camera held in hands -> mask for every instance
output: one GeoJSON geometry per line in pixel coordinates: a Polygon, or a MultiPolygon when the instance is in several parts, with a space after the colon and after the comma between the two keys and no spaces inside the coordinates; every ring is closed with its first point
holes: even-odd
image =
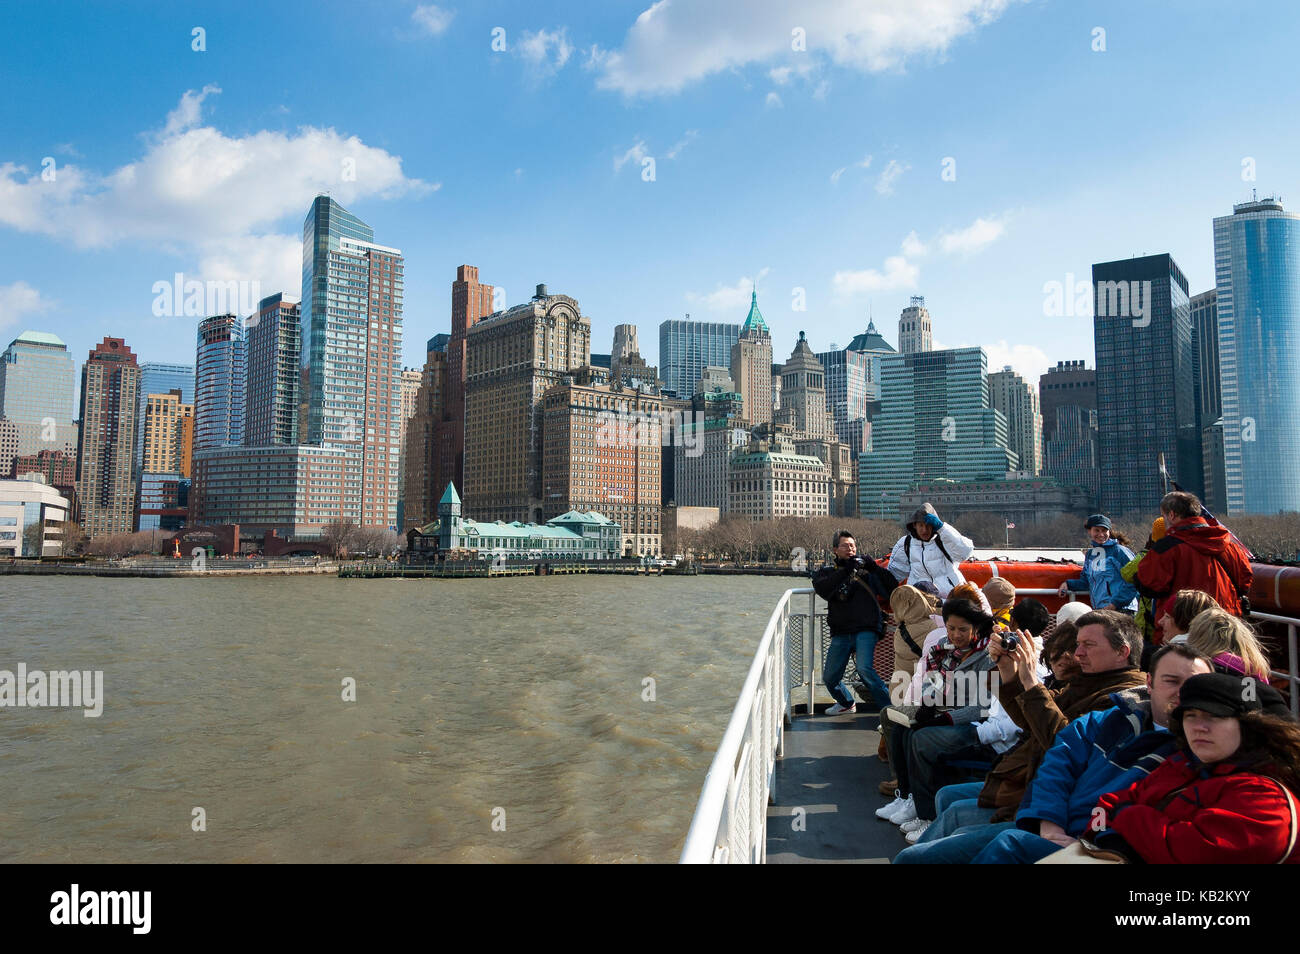
{"type": "Polygon", "coordinates": [[[1000,640],[1001,649],[1005,653],[1014,653],[1019,644],[1019,639],[1017,635],[1004,626],[999,626],[995,633],[1000,640]]]}

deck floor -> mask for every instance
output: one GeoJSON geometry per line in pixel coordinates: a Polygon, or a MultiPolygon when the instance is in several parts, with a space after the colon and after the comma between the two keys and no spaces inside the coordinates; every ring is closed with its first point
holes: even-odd
{"type": "Polygon", "coordinates": [[[785,756],[776,763],[774,802],[767,809],[767,863],[865,862],[887,863],[907,845],[903,834],[891,823],[875,818],[875,810],[888,802],[877,791],[878,784],[890,777],[888,765],[877,758],[879,716],[861,714],[834,716],[797,714],[785,734],[785,756]],[[801,832],[796,808],[804,809],[801,832]]]}

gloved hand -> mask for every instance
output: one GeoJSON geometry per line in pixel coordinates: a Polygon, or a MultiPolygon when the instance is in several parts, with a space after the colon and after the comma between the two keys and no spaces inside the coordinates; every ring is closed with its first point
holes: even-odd
{"type": "Polygon", "coordinates": [[[877,567],[876,561],[870,556],[863,554],[857,554],[854,559],[854,564],[857,570],[873,569],[877,567]]]}
{"type": "Polygon", "coordinates": [[[917,712],[915,717],[917,729],[936,726],[953,726],[953,721],[950,713],[931,706],[923,706],[917,712]]]}
{"type": "Polygon", "coordinates": [[[924,518],[924,523],[937,533],[943,527],[943,521],[935,514],[928,512],[924,518]]]}

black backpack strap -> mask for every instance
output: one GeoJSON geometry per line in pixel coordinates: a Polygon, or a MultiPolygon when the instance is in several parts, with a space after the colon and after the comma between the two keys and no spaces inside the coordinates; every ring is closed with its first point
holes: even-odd
{"type": "Polygon", "coordinates": [[[918,658],[922,656],[922,650],[913,639],[907,629],[906,624],[900,621],[898,624],[898,632],[909,649],[918,656],[918,658]]]}

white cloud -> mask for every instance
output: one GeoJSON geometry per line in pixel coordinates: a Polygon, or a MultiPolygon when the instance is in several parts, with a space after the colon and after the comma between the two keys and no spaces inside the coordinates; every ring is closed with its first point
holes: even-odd
{"type": "Polygon", "coordinates": [[[787,66],[770,69],[768,74],[772,81],[778,86],[782,86],[789,82],[793,71],[792,67],[787,66]]]}
{"type": "Polygon", "coordinates": [[[711,292],[702,294],[688,291],[685,297],[690,304],[702,306],[714,312],[736,312],[749,307],[752,290],[770,273],[770,268],[764,266],[754,278],[743,277],[731,285],[719,285],[711,292]]]}
{"type": "Polygon", "coordinates": [[[6,286],[0,286],[0,329],[15,324],[26,315],[40,314],[52,307],[52,302],[43,299],[39,291],[21,280],[6,286]]]}
{"type": "Polygon", "coordinates": [[[698,136],[698,130],[691,129],[686,131],[682,139],[673,145],[665,154],[669,160],[674,160],[686,146],[698,136]]]}
{"type": "Polygon", "coordinates": [[[219,94],[223,91],[215,85],[205,85],[201,92],[196,93],[192,89],[183,94],[177,107],[168,114],[161,138],[166,139],[197,125],[201,117],[201,108],[204,101],[211,94],[219,94]]]}
{"type": "Polygon", "coordinates": [[[858,271],[837,271],[832,278],[832,287],[835,296],[842,300],[866,293],[903,290],[916,287],[919,276],[919,267],[899,255],[886,258],[883,270],[869,269],[858,271]]]}
{"type": "Polygon", "coordinates": [[[979,251],[1002,236],[1005,230],[1005,220],[993,218],[980,218],[964,229],[945,232],[938,239],[942,252],[968,255],[979,251]]]}
{"type": "MultiPolygon", "coordinates": [[[[983,347],[988,357],[988,368],[990,372],[1002,370],[1006,366],[1010,366],[1037,389],[1039,377],[1054,365],[1043,350],[1033,345],[1021,344],[1010,344],[1004,339],[995,343],[979,342],[978,346],[983,347]]],[[[963,343],[957,347],[972,347],[977,345],[969,343],[963,343]]]]}
{"type": "Polygon", "coordinates": [[[414,24],[431,36],[439,36],[447,30],[454,17],[454,12],[432,4],[421,4],[413,11],[411,19],[414,24]]]}
{"type": "Polygon", "coordinates": [[[616,174],[622,167],[629,162],[633,162],[639,166],[648,153],[647,152],[645,140],[639,140],[622,155],[614,157],[613,166],[616,174]]]}
{"type": "Polygon", "coordinates": [[[765,106],[769,108],[783,108],[783,103],[779,95],[775,91],[771,91],[766,94],[765,101],[765,106]]]}
{"type": "Polygon", "coordinates": [[[925,243],[921,241],[915,230],[913,230],[904,238],[902,243],[901,248],[905,256],[914,258],[923,256],[927,254],[929,250],[925,243]]]}
{"type": "Polygon", "coordinates": [[[833,186],[837,186],[840,178],[847,171],[847,167],[840,167],[831,174],[830,181],[833,186]]]}
{"type": "MultiPolygon", "coordinates": [[[[941,60],[956,40],[997,19],[1014,0],[872,0],[804,0],[793,14],[788,0],[712,0],[708,3],[688,3],[681,0],[659,0],[639,15],[617,50],[592,50],[591,64],[600,71],[597,86],[630,95],[672,94],[713,74],[754,64],[765,64],[791,55],[793,29],[803,28],[808,51],[795,54],[867,73],[900,68],[913,59],[941,60]]],[[[783,83],[797,67],[778,66],[768,72],[774,82],[783,83]]]]}
{"type": "Polygon", "coordinates": [[[870,168],[873,157],[871,154],[867,154],[864,159],[857,163],[855,165],[865,170],[870,168]]]}
{"type": "Polygon", "coordinates": [[[892,195],[895,181],[903,174],[910,169],[910,165],[900,163],[892,158],[878,177],[875,188],[880,195],[892,195]]]}
{"type": "Polygon", "coordinates": [[[537,76],[550,76],[564,66],[570,58],[574,50],[567,37],[567,27],[562,27],[555,31],[540,30],[536,31],[523,31],[521,40],[515,47],[522,58],[529,63],[537,76]]]}
{"type": "Polygon", "coordinates": [[[298,289],[301,265],[291,272],[284,267],[289,243],[300,243],[300,222],[313,197],[327,191],[346,207],[361,198],[428,194],[440,186],[404,175],[401,158],[330,129],[302,127],[294,134],[262,130],[234,138],[200,122],[203,100],[218,90],[206,86],[202,92],[186,91],[160,131],[147,136],[144,155],[104,175],[71,164],[59,168],[55,183],[12,163],[0,163],[0,224],[22,232],[49,235],[82,248],[103,248],[129,242],[152,245],[191,255],[229,277],[261,281],[267,292],[298,289]],[[290,218],[290,233],[276,234],[276,226],[290,218]]]}

